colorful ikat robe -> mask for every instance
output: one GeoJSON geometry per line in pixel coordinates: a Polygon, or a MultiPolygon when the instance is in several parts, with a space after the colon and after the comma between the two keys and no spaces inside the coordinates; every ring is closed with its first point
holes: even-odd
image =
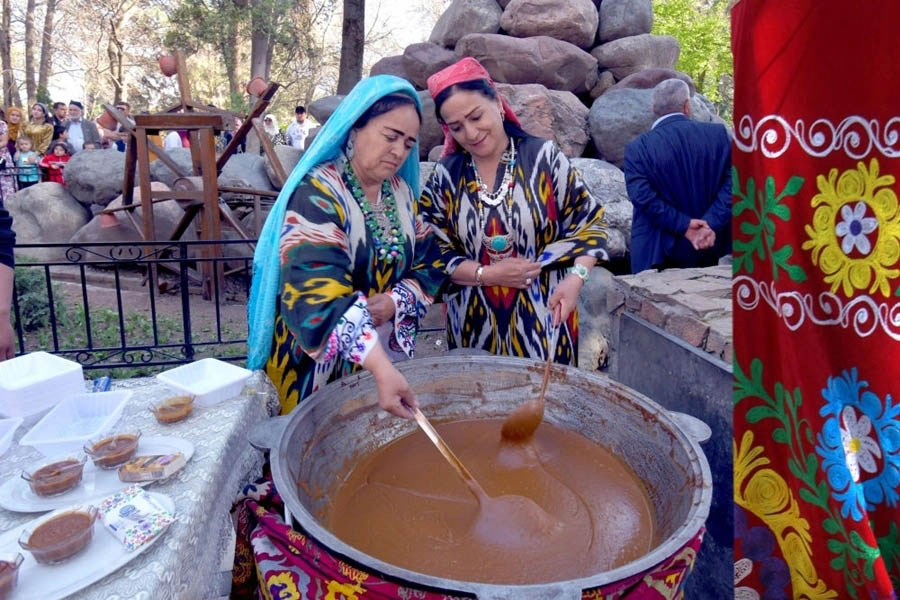
{"type": "Polygon", "coordinates": [[[408,185],[397,175],[390,180],[402,230],[403,254],[395,262],[376,260],[374,238],[343,174],[346,159],[342,154],[337,160],[314,167],[302,181],[289,200],[280,237],[282,291],[279,299],[272,348],[265,370],[279,391],[283,413],[290,412],[301,400],[327,383],[356,370],[379,340],[365,299],[376,293],[388,293],[395,304],[395,317],[388,347],[412,357],[418,323],[446,278],[444,262],[434,236],[417,212],[417,204],[408,185]]]}
{"type": "Polygon", "coordinates": [[[732,9],[732,42],[735,69],[733,170],[734,262],[734,581],[736,598],[877,599],[894,599],[900,589],[900,306],[900,110],[900,71],[893,55],[900,15],[900,2],[845,3],[808,0],[742,0],[732,9]]]}
{"type": "MultiPolygon", "coordinates": [[[[440,248],[450,274],[464,261],[471,259],[487,266],[492,262],[483,245],[485,235],[513,234],[513,255],[538,261],[545,267],[530,288],[521,290],[497,286],[478,287],[450,285],[444,299],[447,306],[447,329],[449,346],[483,349],[494,354],[538,358],[547,357],[548,345],[546,330],[550,322],[548,302],[557,285],[564,279],[575,258],[585,255],[608,261],[602,210],[582,181],[581,177],[555,143],[529,136],[513,138],[516,145],[513,200],[508,216],[504,206],[485,207],[484,219],[480,216],[476,201],[476,178],[467,152],[455,153],[437,164],[420,199],[420,210],[437,231],[440,248]]],[[[557,334],[554,361],[564,364],[577,364],[578,315],[575,309],[557,334]]],[[[501,162],[497,182],[501,180],[503,166],[501,162]]]]}

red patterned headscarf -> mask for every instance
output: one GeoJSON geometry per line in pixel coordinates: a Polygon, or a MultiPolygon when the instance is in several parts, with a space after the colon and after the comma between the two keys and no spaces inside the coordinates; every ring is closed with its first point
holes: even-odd
{"type": "MultiPolygon", "coordinates": [[[[496,86],[487,70],[474,58],[466,57],[434,74],[427,79],[428,90],[433,99],[450,86],[467,81],[486,80],[496,92],[496,86]]],[[[441,122],[444,138],[444,144],[441,159],[458,151],[458,147],[447,125],[441,122]]],[[[497,91],[503,108],[505,118],[517,126],[521,127],[518,119],[505,97],[497,91]]]]}

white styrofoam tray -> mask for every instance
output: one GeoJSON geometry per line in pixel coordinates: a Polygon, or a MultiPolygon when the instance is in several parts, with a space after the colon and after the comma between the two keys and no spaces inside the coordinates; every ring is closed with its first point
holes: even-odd
{"type": "Polygon", "coordinates": [[[212,405],[235,396],[240,393],[246,380],[252,373],[248,370],[229,363],[212,358],[206,358],[157,374],[157,379],[167,385],[181,392],[194,396],[194,404],[198,406],[205,406],[212,405]]]}
{"type": "Polygon", "coordinates": [[[0,416],[11,417],[27,417],[46,410],[71,394],[82,392],[84,388],[83,370],[80,364],[46,352],[33,352],[0,363],[0,416]]]}
{"type": "Polygon", "coordinates": [[[0,456],[2,456],[8,449],[11,444],[15,432],[24,420],[20,417],[13,417],[15,418],[0,419],[0,456]]]}
{"type": "Polygon", "coordinates": [[[20,444],[32,446],[46,456],[71,452],[80,451],[85,443],[106,433],[117,423],[126,404],[132,395],[132,391],[120,390],[103,392],[74,394],[59,403],[20,439],[20,444]]]}

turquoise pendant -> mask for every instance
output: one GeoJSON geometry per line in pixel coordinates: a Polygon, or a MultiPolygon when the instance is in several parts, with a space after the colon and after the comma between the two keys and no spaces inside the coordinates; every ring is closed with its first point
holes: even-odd
{"type": "Polygon", "coordinates": [[[490,243],[491,249],[497,252],[501,252],[505,251],[508,247],[508,242],[505,236],[493,236],[490,243]]]}

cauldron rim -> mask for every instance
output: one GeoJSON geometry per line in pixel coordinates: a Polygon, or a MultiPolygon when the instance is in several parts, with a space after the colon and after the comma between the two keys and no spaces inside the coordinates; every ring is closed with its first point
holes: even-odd
{"type": "MultiPolygon", "coordinates": [[[[662,427],[678,441],[689,458],[695,481],[699,479],[700,485],[693,486],[693,500],[684,522],[654,548],[639,558],[613,569],[578,579],[524,585],[496,584],[449,579],[410,570],[386,562],[359,550],[343,541],[324,527],[299,499],[296,484],[291,476],[286,454],[291,432],[323,400],[330,400],[325,392],[335,386],[354,387],[372,376],[364,371],[341,379],[325,386],[308,397],[290,414],[280,418],[283,422],[277,433],[277,441],[271,445],[270,459],[275,486],[284,502],[288,524],[292,515],[307,534],[330,553],[344,557],[361,565],[366,569],[421,587],[471,594],[479,598],[581,598],[583,590],[602,587],[641,573],[669,558],[695,536],[707,521],[712,497],[712,478],[709,464],[701,447],[664,408],[644,395],[607,377],[556,363],[553,369],[565,369],[614,390],[652,415],[662,427]]],[[[396,364],[400,372],[440,362],[443,367],[455,363],[470,366],[477,362],[495,363],[501,359],[507,366],[518,366],[524,369],[542,368],[543,361],[514,357],[457,354],[404,361],[396,364]]]]}

